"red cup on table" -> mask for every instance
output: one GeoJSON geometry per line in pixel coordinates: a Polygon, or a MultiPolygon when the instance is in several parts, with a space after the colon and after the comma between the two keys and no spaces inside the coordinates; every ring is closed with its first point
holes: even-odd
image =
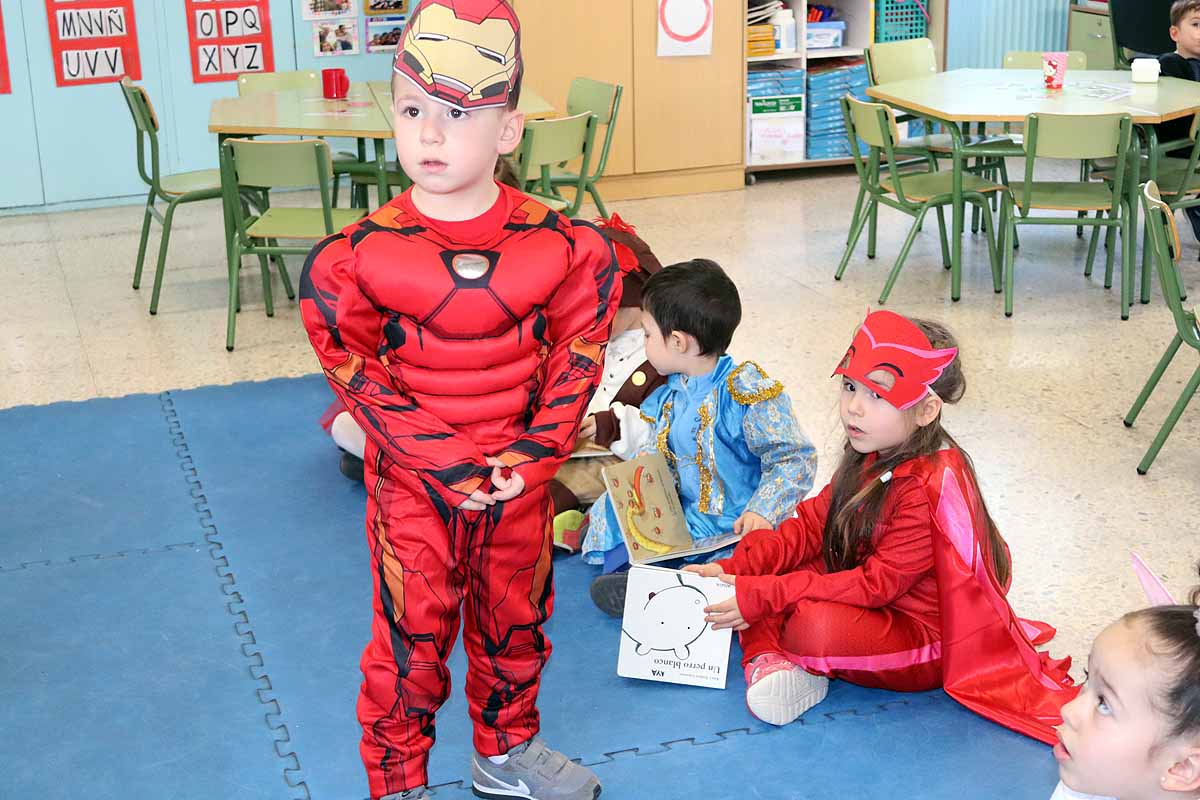
{"type": "Polygon", "coordinates": [[[1053,90],[1062,90],[1064,85],[1068,54],[1064,52],[1044,52],[1043,57],[1043,69],[1045,88],[1053,90]]]}
{"type": "Polygon", "coordinates": [[[349,89],[349,78],[343,68],[330,68],[322,70],[323,96],[327,99],[342,99],[346,97],[349,89]]]}

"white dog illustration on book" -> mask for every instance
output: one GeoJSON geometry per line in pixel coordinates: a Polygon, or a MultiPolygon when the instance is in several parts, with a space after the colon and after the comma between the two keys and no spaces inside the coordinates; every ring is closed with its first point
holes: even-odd
{"type": "Polygon", "coordinates": [[[636,643],[636,654],[643,657],[653,651],[673,651],[678,659],[684,660],[690,657],[690,646],[696,642],[708,627],[703,609],[710,603],[707,597],[699,588],[684,583],[682,576],[675,574],[673,582],[661,589],[650,592],[638,614],[628,614],[629,604],[623,623],[623,633],[636,643]]]}

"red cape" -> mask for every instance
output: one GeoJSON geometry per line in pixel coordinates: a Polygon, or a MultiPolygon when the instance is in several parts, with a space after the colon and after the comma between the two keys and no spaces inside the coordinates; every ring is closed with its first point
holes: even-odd
{"type": "Polygon", "coordinates": [[[993,575],[991,551],[987,525],[978,489],[959,450],[950,449],[905,463],[895,470],[896,475],[911,475],[922,479],[934,515],[934,556],[940,604],[944,690],[956,700],[977,713],[1015,731],[1053,745],[1057,740],[1053,727],[1061,723],[1061,708],[1080,691],[1069,675],[1070,657],[1056,661],[1034,647],[1050,640],[1056,631],[1046,624],[1019,619],[1006,600],[1008,585],[1001,585],[993,575]]]}

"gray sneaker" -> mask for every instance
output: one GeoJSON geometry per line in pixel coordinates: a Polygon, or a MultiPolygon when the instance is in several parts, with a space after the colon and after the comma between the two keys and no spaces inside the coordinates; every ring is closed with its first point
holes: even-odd
{"type": "Polygon", "coordinates": [[[429,796],[424,786],[420,786],[412,789],[397,793],[390,794],[380,799],[382,800],[420,800],[429,796]]]}
{"type": "Polygon", "coordinates": [[[493,800],[510,800],[514,798],[526,800],[592,800],[601,794],[601,785],[592,771],[571,761],[564,755],[547,747],[540,738],[536,737],[510,751],[508,761],[499,765],[476,753],[472,760],[473,791],[476,796],[493,800]]]}

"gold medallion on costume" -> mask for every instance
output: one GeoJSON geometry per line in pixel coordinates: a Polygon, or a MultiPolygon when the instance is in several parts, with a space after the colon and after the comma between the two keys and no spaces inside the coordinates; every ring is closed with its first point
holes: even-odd
{"type": "Polygon", "coordinates": [[[644,371],[638,370],[632,374],[630,379],[634,386],[639,387],[645,385],[647,381],[647,377],[644,371]]]}

